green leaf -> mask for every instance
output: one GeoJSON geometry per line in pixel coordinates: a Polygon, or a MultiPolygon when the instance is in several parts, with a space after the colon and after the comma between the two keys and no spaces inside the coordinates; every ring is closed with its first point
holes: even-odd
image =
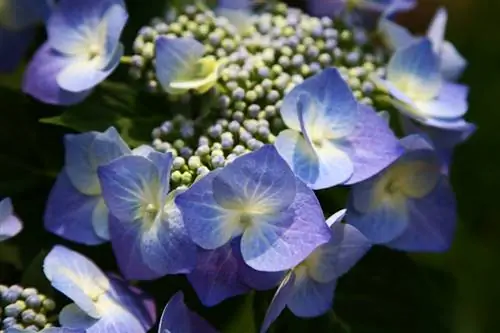
{"type": "Polygon", "coordinates": [[[245,296],[243,301],[238,309],[232,313],[230,321],[228,322],[223,330],[224,333],[254,333],[259,331],[255,321],[254,311],[254,307],[255,292],[252,292],[245,296]]]}
{"type": "Polygon", "coordinates": [[[21,270],[23,266],[19,249],[19,247],[6,241],[0,243],[0,263],[4,263],[9,264],[13,266],[18,270],[21,270]]]}
{"type": "Polygon", "coordinates": [[[61,115],[39,120],[43,123],[57,125],[67,127],[80,132],[91,131],[103,131],[112,126],[116,127],[119,131],[123,138],[130,146],[134,147],[144,144],[150,143],[151,132],[153,128],[157,127],[167,117],[161,112],[154,113],[154,108],[149,108],[138,99],[141,97],[137,89],[126,84],[118,83],[106,82],[99,86],[96,90],[90,97],[80,104],[66,109],[61,115]]]}

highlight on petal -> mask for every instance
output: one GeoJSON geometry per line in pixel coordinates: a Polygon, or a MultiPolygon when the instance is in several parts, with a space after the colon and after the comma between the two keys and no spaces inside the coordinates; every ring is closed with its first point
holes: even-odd
{"type": "Polygon", "coordinates": [[[403,154],[404,150],[400,144],[398,139],[385,120],[375,113],[374,109],[360,104],[359,109],[361,121],[358,122],[353,133],[346,138],[346,143],[341,149],[348,154],[354,166],[353,175],[344,183],[350,185],[367,179],[378,173],[387,167],[403,154]]]}
{"type": "Polygon", "coordinates": [[[171,94],[180,94],[192,89],[202,93],[208,91],[217,81],[222,64],[210,57],[202,58],[204,51],[204,46],[195,39],[187,38],[169,38],[161,35],[156,41],[156,72],[159,82],[166,91],[171,94]]]}
{"type": "Polygon", "coordinates": [[[456,81],[461,75],[466,68],[468,63],[466,59],[460,54],[453,44],[445,40],[441,49],[441,67],[440,69],[445,79],[449,81],[456,81]]]}
{"type": "Polygon", "coordinates": [[[297,193],[294,201],[288,209],[274,214],[260,217],[253,222],[251,226],[247,227],[243,234],[241,244],[242,257],[249,266],[259,271],[270,272],[284,271],[296,266],[319,246],[329,241],[331,235],[323,217],[323,213],[314,192],[297,178],[296,183],[297,193]]]}
{"type": "Polygon", "coordinates": [[[353,172],[353,165],[348,155],[331,143],[326,141],[319,147],[313,147],[299,132],[288,129],[280,132],[274,144],[277,150],[293,171],[297,177],[307,184],[311,189],[321,189],[331,187],[343,183],[351,177],[353,172]]]}
{"type": "Polygon", "coordinates": [[[214,306],[226,299],[231,297],[249,292],[252,289],[240,279],[239,268],[240,263],[235,252],[239,246],[233,247],[232,243],[239,239],[236,239],[232,242],[214,250],[206,250],[200,249],[198,256],[198,263],[195,269],[186,276],[196,292],[200,300],[204,306],[214,306]]]}
{"type": "Polygon", "coordinates": [[[351,133],[358,119],[357,104],[349,87],[336,68],[329,68],[316,75],[307,79],[286,94],[280,110],[283,120],[288,127],[297,131],[303,131],[300,124],[300,112],[303,115],[304,125],[307,134],[313,142],[319,139],[333,139],[346,136],[351,133]]]}
{"type": "Polygon", "coordinates": [[[439,93],[442,85],[441,74],[439,70],[439,59],[432,49],[432,44],[430,40],[423,38],[413,43],[406,47],[396,51],[389,62],[387,69],[387,80],[409,97],[416,101],[426,101],[435,98],[439,93]]]}
{"type": "Polygon", "coordinates": [[[295,278],[295,274],[291,270],[285,277],[278,288],[268,308],[259,333],[264,333],[268,330],[271,325],[279,316],[286,306],[294,291],[295,278]]]}
{"type": "Polygon", "coordinates": [[[448,19],[448,14],[446,9],[443,7],[438,9],[429,27],[427,32],[427,36],[433,44],[434,50],[437,54],[439,54],[443,44],[445,37],[446,27],[448,19]]]}
{"type": "Polygon", "coordinates": [[[106,164],[123,155],[130,154],[130,150],[117,131],[114,127],[110,127],[104,132],[97,132],[93,131],[80,134],[68,134],[64,137],[65,151],[65,169],[73,185],[81,192],[88,195],[96,195],[101,193],[99,181],[97,174],[97,168],[102,165],[106,164]]]}
{"type": "Polygon", "coordinates": [[[467,97],[468,93],[468,86],[447,82],[442,87],[438,96],[434,100],[420,102],[416,102],[418,109],[428,118],[438,118],[444,120],[454,120],[463,117],[468,109],[467,97]]]}
{"type": "Polygon", "coordinates": [[[22,223],[14,214],[11,199],[9,198],[5,198],[0,201],[0,242],[15,236],[21,231],[23,227],[22,223]]]}
{"type": "Polygon", "coordinates": [[[94,263],[84,256],[65,247],[57,245],[49,252],[44,261],[43,268],[46,277],[51,282],[52,286],[74,301],[77,306],[89,316],[95,318],[100,318],[101,315],[94,301],[108,291],[110,287],[109,279],[103,273],[94,263]]]}
{"type": "Polygon", "coordinates": [[[253,152],[244,155],[234,161],[222,169],[214,178],[212,182],[214,198],[220,206],[225,208],[244,212],[250,215],[255,214],[269,214],[280,211],[287,208],[294,201],[296,194],[295,176],[273,145],[264,145],[263,147],[253,152]]]}
{"type": "Polygon", "coordinates": [[[176,197],[175,204],[180,210],[189,235],[193,242],[204,249],[211,250],[222,246],[241,233],[242,229],[238,222],[238,214],[234,213],[220,206],[214,197],[213,188],[213,180],[220,170],[212,171],[197,181],[187,190],[176,197]]]}
{"type": "Polygon", "coordinates": [[[163,311],[160,321],[159,328],[159,332],[180,333],[216,333],[217,331],[206,321],[198,315],[187,308],[184,302],[184,297],[182,292],[176,292],[169,301],[163,311]]]}
{"type": "Polygon", "coordinates": [[[45,103],[64,106],[77,104],[82,101],[90,94],[92,90],[87,90],[76,93],[71,92],[61,89],[57,82],[57,75],[73,63],[73,59],[64,56],[51,48],[46,41],[38,50],[33,57],[24,74],[22,91],[45,103]]]}
{"type": "Polygon", "coordinates": [[[410,217],[410,222],[405,232],[397,238],[386,245],[392,248],[405,251],[426,252],[443,252],[448,250],[451,246],[457,222],[456,209],[456,200],[452,189],[447,179],[443,176],[439,183],[429,195],[421,198],[415,199],[408,204],[408,210],[410,217]]]}
{"type": "Polygon", "coordinates": [[[76,189],[71,182],[66,172],[63,170],[58,176],[55,183],[52,188],[47,201],[44,214],[44,225],[47,230],[59,236],[72,241],[88,245],[97,245],[105,242],[108,238],[103,238],[103,233],[97,233],[97,230],[106,230],[108,227],[108,214],[104,214],[104,208],[107,213],[107,208],[100,206],[100,202],[102,199],[98,196],[90,196],[83,194],[76,189]]]}

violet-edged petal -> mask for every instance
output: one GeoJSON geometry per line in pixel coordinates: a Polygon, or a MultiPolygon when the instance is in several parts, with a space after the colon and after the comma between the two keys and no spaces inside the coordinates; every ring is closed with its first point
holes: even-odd
{"type": "Polygon", "coordinates": [[[14,215],[13,209],[12,202],[10,198],[6,198],[0,201],[0,242],[15,236],[23,229],[22,222],[14,215]]]}
{"type": "Polygon", "coordinates": [[[237,159],[221,170],[214,178],[212,182],[214,198],[220,206],[226,209],[243,210],[249,213],[271,213],[280,211],[286,209],[294,201],[296,194],[295,176],[283,159],[272,145],[266,145],[256,151],[237,159]]]}
{"type": "Polygon", "coordinates": [[[318,282],[306,276],[300,277],[296,272],[297,276],[296,276],[293,290],[287,302],[287,307],[297,316],[306,318],[319,316],[331,309],[333,302],[334,292],[336,285],[336,279],[329,282],[323,283],[318,282]]]}
{"type": "Polygon", "coordinates": [[[122,15],[118,15],[118,11],[112,8],[116,6],[124,8],[124,4],[122,0],[97,0],[81,1],[61,0],[47,22],[47,27],[48,39],[51,47],[66,55],[75,56],[83,56],[98,53],[98,57],[115,49],[118,42],[118,38],[120,34],[127,17],[122,15]],[[109,41],[108,35],[114,40],[115,46],[108,45],[109,41]],[[107,13],[110,9],[114,12],[110,15],[107,13]]]}
{"type": "Polygon", "coordinates": [[[436,118],[444,120],[454,120],[463,116],[464,116],[468,109],[467,97],[468,95],[468,87],[464,85],[448,82],[447,82],[442,85],[439,95],[434,99],[426,101],[416,101],[416,105],[421,113],[427,118],[436,118]]]}
{"type": "Polygon", "coordinates": [[[60,72],[56,79],[59,86],[64,90],[71,92],[77,93],[88,90],[93,88],[106,79],[115,69],[119,64],[124,52],[123,46],[120,43],[110,56],[106,67],[100,69],[94,62],[86,60],[76,60],[60,72]]]}
{"type": "Polygon", "coordinates": [[[440,70],[445,79],[449,81],[456,81],[461,75],[467,66],[467,61],[458,51],[453,44],[447,41],[444,41],[441,51],[441,66],[440,70]]]}
{"type": "Polygon", "coordinates": [[[98,318],[101,316],[100,310],[93,301],[105,294],[110,289],[110,284],[108,279],[104,274],[94,263],[84,256],[65,247],[56,245],[49,253],[44,260],[43,269],[45,275],[53,287],[61,292],[74,301],[82,311],[84,311],[89,317],[98,318]]]}
{"type": "Polygon", "coordinates": [[[233,247],[232,243],[238,240],[236,239],[232,242],[214,250],[206,250],[200,249],[198,256],[198,263],[196,267],[187,277],[198,297],[204,306],[214,306],[226,299],[231,297],[249,292],[251,289],[240,279],[239,270],[239,261],[237,257],[234,253],[234,249],[239,247],[233,247]]]}
{"type": "Polygon", "coordinates": [[[130,285],[122,278],[113,274],[108,274],[111,285],[111,287],[107,294],[118,304],[119,304],[137,319],[145,331],[149,330],[156,322],[156,306],[153,298],[138,288],[130,285]]]}
{"type": "Polygon", "coordinates": [[[268,308],[259,333],[263,333],[267,332],[272,323],[277,319],[286,306],[294,291],[295,278],[295,274],[291,270],[285,277],[278,288],[268,308]]]}
{"type": "Polygon", "coordinates": [[[44,225],[47,230],[63,238],[76,242],[88,245],[97,245],[105,242],[108,238],[101,238],[105,234],[96,232],[96,226],[100,230],[108,228],[108,214],[104,213],[103,209],[108,210],[101,206],[102,198],[98,196],[90,196],[83,194],[76,189],[71,182],[66,172],[63,170],[58,176],[55,183],[52,188],[47,201],[44,214],[44,225]]]}
{"type": "Polygon", "coordinates": [[[400,144],[398,139],[385,120],[375,113],[373,109],[367,106],[359,105],[360,121],[358,122],[355,129],[350,135],[346,137],[345,144],[341,149],[347,153],[354,166],[354,170],[352,175],[345,184],[350,185],[364,180],[374,175],[383,170],[403,154],[404,150],[400,144]]]}
{"type": "Polygon", "coordinates": [[[18,31],[14,31],[6,29],[0,25],[0,59],[3,59],[0,63],[0,73],[9,73],[15,70],[20,63],[34,39],[35,32],[35,28],[28,28],[18,31]]]}
{"type": "Polygon", "coordinates": [[[180,210],[189,235],[193,242],[202,248],[210,250],[215,249],[229,242],[235,234],[241,234],[241,227],[236,223],[229,223],[234,215],[230,211],[219,206],[213,195],[213,180],[220,170],[216,170],[209,173],[196,182],[187,190],[176,197],[175,204],[180,210]]]}
{"type": "Polygon", "coordinates": [[[159,328],[159,332],[180,333],[218,333],[208,322],[198,315],[187,308],[184,302],[184,297],[182,292],[176,292],[169,301],[163,311],[160,321],[159,328]]]}
{"type": "Polygon", "coordinates": [[[332,68],[328,68],[298,85],[287,94],[284,99],[280,110],[283,120],[288,127],[298,131],[302,131],[300,119],[302,113],[304,126],[311,141],[326,138],[331,139],[345,136],[351,133],[357,121],[357,104],[349,87],[345,81],[341,76],[337,69],[332,68]]]}
{"type": "Polygon", "coordinates": [[[95,131],[78,134],[69,134],[64,137],[65,153],[65,169],[72,183],[80,192],[90,195],[96,195],[101,193],[99,181],[97,174],[97,169],[100,165],[104,165],[123,155],[129,154],[130,150],[117,131],[114,127],[110,127],[104,132],[95,132],[95,131]]]}
{"type": "Polygon", "coordinates": [[[298,131],[288,129],[280,132],[274,144],[277,150],[293,171],[297,177],[307,184],[311,189],[321,189],[331,187],[344,182],[350,178],[353,172],[354,167],[349,157],[340,149],[333,144],[327,141],[317,147],[313,147],[298,131]]]}
{"type": "Polygon", "coordinates": [[[249,266],[259,271],[272,272],[284,271],[296,266],[319,246],[329,241],[331,236],[318,201],[313,191],[297,178],[296,183],[296,196],[294,201],[288,209],[272,214],[256,217],[252,224],[244,231],[241,243],[242,257],[249,266]]]}
{"type": "Polygon", "coordinates": [[[46,41],[38,50],[33,57],[24,74],[22,91],[45,103],[59,105],[71,105],[79,103],[87,97],[92,92],[90,90],[74,93],[61,89],[57,82],[57,77],[62,70],[73,63],[73,59],[64,56],[51,48],[46,41]]]}
{"type": "Polygon", "coordinates": [[[439,95],[442,84],[441,74],[439,68],[440,64],[438,55],[435,54],[432,48],[432,42],[428,39],[424,38],[396,51],[389,62],[387,69],[387,80],[402,92],[413,100],[424,101],[432,99],[439,95]]]}
{"type": "Polygon", "coordinates": [[[166,91],[170,93],[176,93],[177,91],[171,85],[176,82],[185,82],[194,79],[197,73],[195,72],[204,72],[200,67],[204,67],[199,62],[202,58],[204,51],[204,46],[196,40],[191,38],[169,38],[161,35],[156,41],[156,72],[159,82],[166,91]]]}
{"type": "Polygon", "coordinates": [[[395,249],[406,251],[419,252],[443,252],[448,250],[452,242],[457,221],[455,196],[447,179],[443,176],[439,183],[431,193],[424,197],[411,200],[408,204],[408,211],[410,218],[410,222],[404,233],[386,245],[395,249]]]}
{"type": "Polygon", "coordinates": [[[146,333],[147,331],[139,319],[137,318],[124,307],[107,294],[104,294],[95,302],[100,314],[100,319],[93,319],[78,307],[73,304],[68,305],[64,307],[59,316],[59,320],[62,325],[66,327],[81,329],[85,329],[85,333],[146,333]]]}
{"type": "Polygon", "coordinates": [[[2,0],[0,11],[0,26],[10,30],[17,31],[27,28],[43,21],[49,17],[51,10],[51,5],[52,1],[46,0],[2,0]]]}

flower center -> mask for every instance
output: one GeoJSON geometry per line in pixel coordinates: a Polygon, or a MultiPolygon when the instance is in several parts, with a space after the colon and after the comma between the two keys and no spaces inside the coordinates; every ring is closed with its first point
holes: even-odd
{"type": "Polygon", "coordinates": [[[95,44],[92,44],[89,49],[89,55],[88,53],[89,59],[90,60],[92,60],[96,58],[101,55],[101,51],[99,46],[95,44]]]}

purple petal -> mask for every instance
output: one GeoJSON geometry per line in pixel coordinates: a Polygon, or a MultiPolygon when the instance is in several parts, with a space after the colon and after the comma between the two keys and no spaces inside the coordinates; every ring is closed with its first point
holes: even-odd
{"type": "Polygon", "coordinates": [[[322,315],[332,308],[334,292],[336,285],[336,279],[326,283],[320,283],[313,280],[306,276],[301,277],[297,276],[295,280],[295,284],[291,295],[287,302],[287,306],[297,317],[314,317],[322,315]]]}
{"type": "Polygon", "coordinates": [[[376,114],[374,110],[369,107],[361,105],[359,107],[360,119],[353,133],[347,137],[347,144],[343,150],[348,154],[354,165],[354,172],[350,179],[345,184],[350,185],[359,182],[371,177],[384,169],[392,163],[403,154],[404,150],[401,146],[398,139],[385,120],[376,114]]]}
{"type": "Polygon", "coordinates": [[[455,196],[445,176],[430,194],[420,199],[412,199],[408,204],[408,208],[410,221],[408,226],[404,233],[393,241],[386,245],[399,250],[408,251],[425,252],[429,251],[434,252],[442,252],[448,250],[452,242],[457,221],[455,196]]]}
{"type": "Polygon", "coordinates": [[[10,198],[6,198],[0,201],[0,242],[15,236],[22,230],[23,226],[21,221],[14,215],[13,210],[12,203],[10,198]]]}
{"type": "MultiPolygon", "coordinates": [[[[101,196],[88,196],[81,193],[73,186],[64,169],[59,175],[50,193],[48,198],[44,215],[44,225],[47,230],[59,236],[72,241],[89,245],[97,245],[105,242],[106,240],[99,237],[96,233],[93,226],[93,213],[98,206],[101,196]]],[[[103,223],[107,224],[108,222],[104,220],[98,223],[103,223]]]]}
{"type": "Polygon", "coordinates": [[[274,321],[275,321],[286,306],[294,291],[295,275],[292,270],[283,280],[276,292],[269,306],[262,324],[260,331],[260,333],[265,333],[269,328],[274,321]]]}
{"type": "Polygon", "coordinates": [[[203,305],[208,306],[213,306],[228,298],[249,292],[252,289],[243,283],[238,273],[239,267],[239,261],[237,257],[234,253],[232,242],[214,250],[206,250],[200,249],[198,256],[198,265],[187,277],[197,294],[203,305]]]}
{"type": "Polygon", "coordinates": [[[91,90],[84,91],[77,93],[72,93],[61,89],[57,82],[57,77],[62,70],[73,63],[74,59],[62,55],[51,49],[48,43],[44,43],[36,53],[28,66],[24,75],[23,90],[26,93],[48,104],[65,105],[71,105],[79,103],[87,97],[91,92],[91,90]]]}

